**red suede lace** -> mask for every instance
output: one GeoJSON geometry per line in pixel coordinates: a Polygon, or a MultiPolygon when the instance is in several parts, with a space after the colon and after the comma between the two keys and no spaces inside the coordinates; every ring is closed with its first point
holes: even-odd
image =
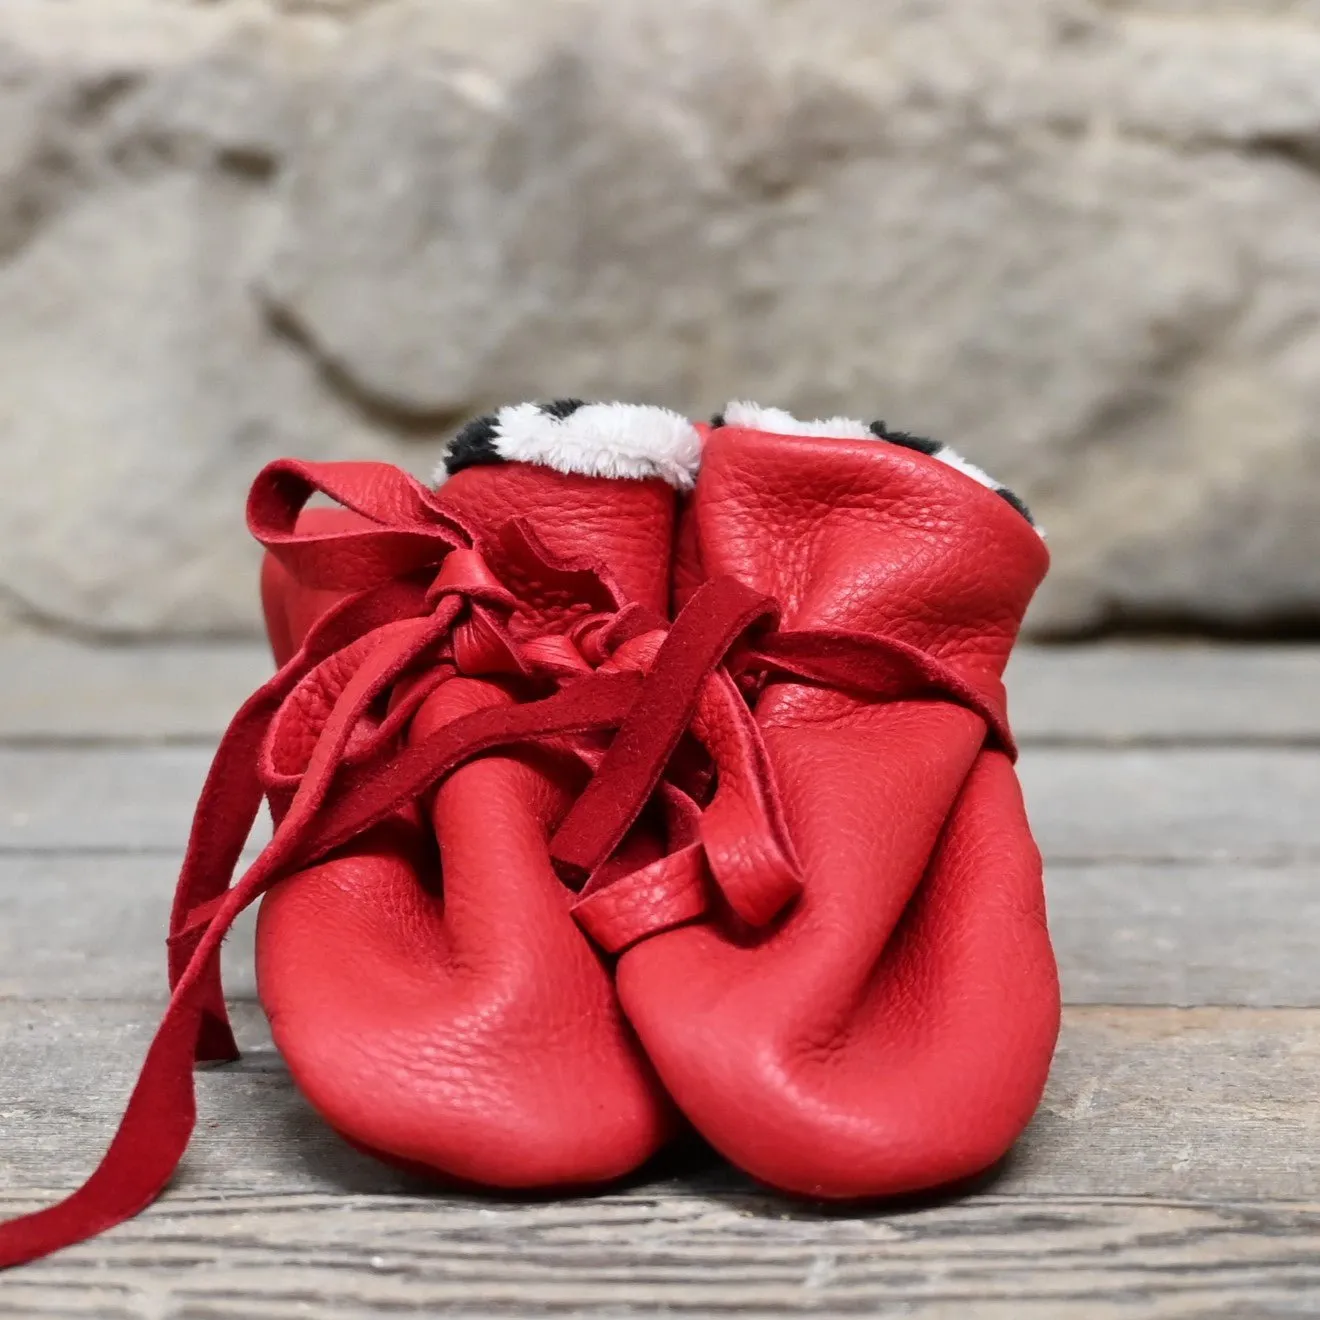
{"type": "Polygon", "coordinates": [[[159,1195],[183,1156],[195,1121],[194,1062],[238,1058],[221,985],[219,949],[235,917],[276,880],[340,847],[405,806],[474,756],[527,742],[613,734],[603,756],[583,747],[596,772],[551,841],[551,853],[569,882],[582,885],[574,911],[586,931],[609,952],[706,913],[717,900],[744,921],[762,927],[786,909],[801,885],[763,742],[737,680],[744,674],[776,673],[878,699],[930,695],[975,709],[1004,746],[1012,746],[997,678],[972,681],[915,647],[870,634],[774,631],[776,602],[727,577],[704,584],[670,625],[623,599],[600,567],[556,562],[517,520],[499,531],[500,544],[543,588],[582,607],[564,630],[530,637],[509,626],[519,601],[491,572],[471,532],[420,482],[383,464],[306,464],[284,461],[262,471],[248,501],[252,532],[306,585],[355,592],[313,625],[297,654],[239,710],[221,742],[198,803],[177,890],[168,943],[171,997],[111,1145],[85,1185],[52,1207],[0,1225],[0,1269],[27,1262],[97,1234],[139,1212],[159,1195]],[[550,695],[475,712],[400,750],[401,735],[423,699],[452,674],[516,675],[550,695]],[[658,792],[671,823],[669,854],[629,875],[610,875],[602,868],[649,801],[658,792]],[[664,775],[685,734],[704,747],[714,771],[714,791],[703,807],[664,775]],[[366,518],[363,529],[310,535],[294,530],[299,511],[318,492],[366,518]],[[231,879],[264,797],[276,823],[270,842],[236,884],[231,879]]]}

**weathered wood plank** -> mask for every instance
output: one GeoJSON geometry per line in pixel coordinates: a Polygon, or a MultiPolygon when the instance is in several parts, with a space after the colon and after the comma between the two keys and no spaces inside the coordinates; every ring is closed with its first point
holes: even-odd
{"type": "MultiPolygon", "coordinates": [[[[1076,1003],[1287,1006],[1320,1006],[1320,978],[1315,969],[1315,950],[1320,947],[1320,863],[1267,868],[1230,865],[1053,864],[1046,873],[1050,915],[1066,1000],[1076,1003]]],[[[134,998],[155,996],[161,985],[164,934],[178,861],[169,854],[124,855],[36,853],[0,855],[0,996],[34,998],[134,998]]],[[[228,992],[237,999],[252,997],[252,915],[245,914],[225,945],[228,992]]]]}
{"type": "MultiPolygon", "coordinates": [[[[928,1320],[1136,1320],[1309,1315],[1320,1292],[1320,1205],[1283,1203],[1206,1205],[1056,1197],[1027,1201],[991,1196],[888,1212],[817,1214],[753,1191],[659,1189],[577,1202],[521,1205],[460,1199],[178,1195],[100,1241],[12,1274],[0,1286],[0,1316],[261,1320],[302,1316],[366,1317],[383,1314],[488,1316],[714,1314],[769,1317],[804,1314],[902,1316],[928,1320]]],[[[0,1197],[0,1214],[25,1203],[0,1197]]]]}
{"type": "MultiPolygon", "coordinates": [[[[1173,1197],[1205,1200],[1311,1198],[1320,1181],[1320,1010],[1081,1008],[1070,1008],[1047,1095],[1035,1121],[992,1185],[997,1194],[1173,1197]]],[[[8,1002],[0,1005],[0,1189],[69,1187],[92,1167],[107,1142],[159,1013],[159,1005],[8,1002]]],[[[199,1075],[200,1121],[179,1185],[187,1191],[390,1192],[407,1185],[403,1176],[352,1152],[326,1129],[295,1093],[255,1006],[243,1005],[236,1014],[242,1040],[253,1047],[243,1062],[199,1075]]]]}
{"type": "Polygon", "coordinates": [[[1036,836],[1043,853],[1051,860],[1236,860],[1263,863],[1320,859],[1320,750],[1208,748],[1195,750],[1035,748],[1021,757],[1020,772],[1036,836]]]}
{"type": "Polygon", "coordinates": [[[1066,1002],[1084,1004],[1320,1006],[1320,977],[1316,952],[1320,947],[1320,861],[1280,867],[1253,867],[1234,864],[1174,865],[1052,865],[1047,868],[1047,891],[1051,925],[1066,1002]]]}
{"type": "MultiPolygon", "coordinates": [[[[148,999],[162,992],[165,962],[165,938],[179,858],[166,854],[20,853],[0,856],[0,998],[148,999]]],[[[227,992],[240,999],[253,997],[253,909],[241,916],[223,946],[227,992]]]]}
{"type": "Polygon", "coordinates": [[[1311,1196],[1320,1184],[1320,1108],[1314,1103],[1320,1078],[1320,1012],[1309,1010],[1110,1008],[1096,1006],[1065,1009],[1065,1028],[1043,1105],[1005,1174],[1006,1185],[1029,1192],[1081,1192],[1201,1198],[1311,1196]]]}
{"type": "Polygon", "coordinates": [[[209,742],[216,740],[242,701],[274,671],[267,648],[256,643],[177,643],[157,645],[93,646],[62,639],[19,635],[0,639],[0,741],[109,740],[130,741],[191,740],[209,742]]]}
{"type": "MultiPolygon", "coordinates": [[[[1320,645],[1235,646],[1160,642],[1055,647],[1021,646],[1008,671],[1014,721],[1022,741],[1262,740],[1316,742],[1320,737],[1320,645]]],[[[177,643],[121,647],[95,646],[22,634],[0,639],[0,740],[215,740],[241,701],[272,672],[269,654],[262,643],[177,643]]]]}
{"type": "MultiPolygon", "coordinates": [[[[137,749],[111,748],[0,749],[0,849],[50,850],[106,849],[183,851],[196,801],[210,762],[210,750],[192,747],[154,747],[137,749]]],[[[253,838],[258,844],[270,836],[264,811],[253,838]]]]}
{"type": "MultiPolygon", "coordinates": [[[[0,1188],[46,1187],[77,1183],[96,1164],[118,1120],[161,1013],[162,1000],[143,1003],[0,1002],[0,1188]]],[[[198,1124],[180,1179],[182,1186],[229,1190],[396,1191],[410,1184],[405,1177],[352,1150],[323,1125],[293,1088],[271,1038],[263,1013],[253,1004],[236,1005],[233,1020],[246,1053],[239,1063],[198,1072],[198,1124]]]]}
{"type": "Polygon", "coordinates": [[[1135,642],[1059,647],[1022,646],[1015,652],[1007,675],[1013,723],[1021,741],[1088,741],[1104,743],[1250,741],[1313,743],[1320,741],[1320,645],[1237,646],[1201,643],[1135,642]]]}
{"type": "MultiPolygon", "coordinates": [[[[1051,860],[1237,860],[1261,863],[1320,859],[1320,749],[1275,748],[1129,749],[1034,748],[1022,756],[1021,773],[1040,847],[1051,860]]],[[[0,750],[0,849],[59,850],[86,848],[181,850],[210,755],[200,747],[0,750]]],[[[255,839],[268,835],[263,819],[255,839]]]]}

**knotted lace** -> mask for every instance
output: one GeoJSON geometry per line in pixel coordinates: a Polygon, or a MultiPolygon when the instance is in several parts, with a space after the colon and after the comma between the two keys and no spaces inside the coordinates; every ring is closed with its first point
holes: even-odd
{"type": "Polygon", "coordinates": [[[777,603],[730,578],[702,585],[671,625],[624,597],[601,566],[557,561],[526,524],[513,519],[495,534],[502,557],[551,596],[573,603],[560,626],[537,633],[516,625],[519,599],[492,571],[475,534],[427,487],[383,464],[306,464],[284,461],[262,471],[248,501],[252,533],[306,586],[353,592],[311,627],[297,653],[240,708],[222,740],[200,796],[176,894],[168,942],[171,997],[116,1134],[89,1180],[63,1202],[0,1226],[0,1269],[34,1259],[96,1234],[132,1216],[156,1198],[179,1164],[195,1123],[194,1062],[238,1058],[220,979],[219,946],[235,917],[274,882],[343,846],[410,803],[469,760],[491,750],[553,739],[574,749],[595,773],[551,840],[551,854],[567,882],[580,889],[574,911],[587,933],[612,952],[720,907],[730,918],[760,928],[776,920],[802,888],[767,754],[741,684],[774,673],[876,699],[925,696],[958,702],[980,713],[995,737],[1011,748],[998,679],[976,681],[902,641],[862,634],[776,631],[777,603]],[[476,711],[402,747],[401,735],[424,699],[455,673],[516,677],[531,699],[476,711]],[[659,800],[668,829],[668,852],[650,865],[622,875],[608,861],[650,800],[659,800]],[[297,514],[319,492],[363,517],[361,529],[300,533],[297,514]],[[270,842],[236,883],[230,882],[264,797],[276,822],[270,842]],[[704,750],[705,773],[679,777],[667,772],[685,737],[704,750]]]}

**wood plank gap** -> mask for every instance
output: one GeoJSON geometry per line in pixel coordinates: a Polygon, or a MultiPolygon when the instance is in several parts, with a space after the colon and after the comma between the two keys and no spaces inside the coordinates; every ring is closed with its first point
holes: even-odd
{"type": "MultiPolygon", "coordinates": [[[[175,857],[182,863],[186,846],[182,842],[175,844],[150,844],[134,845],[110,843],[76,844],[22,844],[0,843],[0,858],[64,858],[77,859],[164,858],[175,857]]],[[[240,854],[240,859],[250,861],[259,854],[260,849],[249,846],[240,854]]]]}
{"type": "Polygon", "coordinates": [[[1241,750],[1313,750],[1320,748],[1320,735],[1224,734],[1187,732],[1174,735],[1155,734],[1109,735],[1063,734],[1025,734],[1017,737],[1017,744],[1024,749],[1063,750],[1205,750],[1212,749],[1241,750]]]}
{"type": "Polygon", "coordinates": [[[1240,850],[1213,850],[1201,853],[1162,854],[1098,853],[1072,855],[1055,851],[1042,851],[1046,867],[1086,868],[1101,868],[1109,866],[1144,867],[1155,869],[1216,869],[1228,866],[1236,866],[1267,870],[1284,870],[1298,866],[1312,866],[1320,863],[1320,850],[1302,847],[1255,854],[1240,850]]]}
{"type": "MultiPolygon", "coordinates": [[[[1130,1013],[1188,1014],[1228,1013],[1312,1016],[1320,1020],[1320,1007],[1305,1004],[1247,1005],[1235,1002],[1198,1002],[1194,1004],[1138,1003],[1128,1001],[1064,1001],[1064,1007],[1072,1013],[1126,1014],[1130,1013]]],[[[167,1005],[166,995],[118,994],[99,996],[42,994],[38,996],[0,993],[0,1004],[26,1006],[38,1011],[55,1008],[92,1009],[100,1005],[143,1009],[147,1013],[162,1013],[167,1005]]],[[[255,1006],[260,1002],[255,993],[226,994],[226,1003],[233,1005],[255,1006]]],[[[162,953],[162,977],[165,971],[162,953]]]]}
{"type": "MultiPolygon", "coordinates": [[[[1320,749],[1320,735],[1182,733],[1174,735],[1137,733],[1108,735],[1037,733],[1025,733],[1016,738],[1021,749],[1126,751],[1141,750],[1169,751],[1186,750],[1293,750],[1312,751],[1320,749]]],[[[187,733],[155,735],[99,734],[0,734],[0,751],[75,751],[180,749],[213,751],[219,742],[217,733],[187,733]]]]}
{"type": "Polygon", "coordinates": [[[145,750],[179,748],[212,751],[218,746],[218,736],[213,734],[146,735],[142,736],[50,733],[38,734],[0,735],[0,751],[14,751],[23,752],[53,750],[63,751],[130,750],[145,750]]]}

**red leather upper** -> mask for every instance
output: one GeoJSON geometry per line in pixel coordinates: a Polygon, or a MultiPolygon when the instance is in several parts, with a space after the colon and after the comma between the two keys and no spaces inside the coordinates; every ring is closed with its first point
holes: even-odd
{"type": "MultiPolygon", "coordinates": [[[[755,706],[805,885],[802,897],[777,926],[757,933],[728,918],[659,933],[623,953],[617,973],[621,1001],[667,1087],[690,1120],[733,1161],[775,1186],[822,1197],[869,1196],[926,1187],[979,1171],[999,1157],[1025,1125],[1040,1096],[1058,1028],[1058,986],[1044,915],[1040,865],[1008,754],[988,742],[986,722],[969,708],[936,698],[878,701],[772,677],[755,706]]],[[[881,442],[782,437],[725,427],[712,432],[680,541],[679,590],[724,573],[780,599],[785,629],[852,629],[892,636],[925,649],[984,689],[996,686],[1029,598],[1048,565],[1042,541],[1014,509],[966,476],[927,457],[881,442]]]]}
{"type": "MultiPolygon", "coordinates": [[[[665,613],[670,593],[669,561],[671,557],[676,501],[673,491],[661,481],[611,481],[561,473],[545,467],[511,464],[466,469],[447,479],[436,500],[472,528],[492,532],[513,516],[526,517],[547,549],[558,559],[600,565],[626,598],[665,613]]],[[[283,664],[317,620],[349,590],[318,588],[298,579],[276,554],[264,556],[261,573],[261,594],[268,636],[278,664],[283,664]]],[[[298,531],[323,533],[370,525],[365,518],[346,509],[313,507],[300,512],[298,531]]],[[[513,570],[501,557],[499,543],[491,539],[483,550],[498,576],[509,577],[513,570]]],[[[521,598],[520,619],[535,624],[534,601],[521,598]]],[[[552,615],[557,604],[548,600],[545,611],[552,615]]],[[[572,609],[576,603],[565,600],[558,607],[572,609]]]]}
{"type": "MultiPolygon", "coordinates": [[[[259,989],[275,1038],[299,1086],[334,1128],[384,1158],[474,1182],[511,1187],[597,1183],[625,1174],[652,1154],[673,1129],[673,1112],[621,1014],[609,967],[570,915],[573,895],[555,875],[546,846],[550,828],[588,778],[580,758],[547,748],[477,759],[446,778],[421,818],[391,821],[324,863],[281,880],[262,902],[257,945],[259,989]]],[[[556,558],[601,566],[627,598],[662,609],[667,591],[675,496],[662,482],[613,482],[512,465],[470,468],[451,477],[439,500],[475,532],[491,570],[518,598],[510,632],[526,637],[562,627],[588,603],[521,578],[494,533],[513,516],[523,517],[556,558]]],[[[263,574],[264,600],[276,657],[283,660],[334,596],[299,585],[272,556],[263,574]]],[[[520,700],[520,682],[457,676],[440,683],[411,720],[407,739],[414,745],[465,712],[520,700]]],[[[352,527],[355,514],[315,509],[300,516],[300,531],[352,527]]]]}

